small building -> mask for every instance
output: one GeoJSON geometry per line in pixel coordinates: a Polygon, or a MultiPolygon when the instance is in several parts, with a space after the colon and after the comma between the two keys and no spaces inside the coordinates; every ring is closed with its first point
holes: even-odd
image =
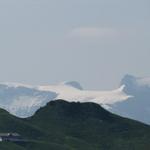
{"type": "Polygon", "coordinates": [[[5,141],[15,142],[19,142],[23,141],[22,137],[17,133],[0,133],[0,142],[5,141]]]}

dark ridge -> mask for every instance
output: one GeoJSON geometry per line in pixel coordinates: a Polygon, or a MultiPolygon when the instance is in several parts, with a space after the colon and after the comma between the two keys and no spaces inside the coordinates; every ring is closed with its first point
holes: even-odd
{"type": "Polygon", "coordinates": [[[49,102],[46,106],[38,110],[34,116],[30,118],[40,117],[44,112],[45,116],[45,117],[49,117],[50,112],[51,113],[56,113],[54,114],[60,117],[66,117],[74,119],[80,119],[97,118],[104,120],[108,120],[111,119],[112,115],[107,111],[99,105],[95,103],[88,103],[72,102],[68,102],[64,100],[60,100],[60,99],[58,100],[49,102]]]}
{"type": "Polygon", "coordinates": [[[45,107],[38,110],[35,115],[29,118],[25,119],[20,119],[11,115],[5,111],[0,110],[0,133],[6,133],[10,132],[19,133],[22,137],[27,139],[27,142],[23,143],[5,142],[0,142],[0,150],[43,150],[72,150],[70,149],[79,150],[147,150],[150,146],[150,126],[125,118],[120,117],[114,114],[110,113],[104,109],[100,105],[93,103],[89,103],[69,102],[62,100],[50,101],[45,107]]]}

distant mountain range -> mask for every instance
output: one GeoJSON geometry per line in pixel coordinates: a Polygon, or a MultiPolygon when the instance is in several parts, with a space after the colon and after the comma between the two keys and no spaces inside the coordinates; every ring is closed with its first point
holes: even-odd
{"type": "Polygon", "coordinates": [[[72,81],[70,82],[66,82],[56,85],[43,86],[39,86],[33,87],[35,86],[13,83],[0,83],[0,107],[6,110],[12,114],[21,118],[26,118],[32,116],[36,111],[42,107],[46,106],[47,103],[53,100],[64,99],[70,102],[93,102],[99,104],[106,109],[114,113],[118,114],[122,116],[141,121],[145,123],[150,124],[150,78],[138,78],[130,75],[126,75],[122,80],[120,84],[120,88],[110,91],[96,91],[84,90],[80,84],[76,82],[72,81]]]}
{"type": "Polygon", "coordinates": [[[122,116],[134,119],[140,121],[144,122],[145,123],[150,124],[150,77],[140,78],[142,77],[135,77],[131,75],[127,75],[122,79],[121,84],[122,85],[126,86],[125,87],[123,91],[128,95],[132,95],[132,97],[128,98],[126,101],[118,102],[113,105],[112,106],[109,110],[110,111],[111,111],[122,116]]]}
{"type": "Polygon", "coordinates": [[[67,102],[62,100],[56,100],[48,103],[45,107],[41,108],[36,112],[34,116],[24,119],[18,118],[1,109],[0,110],[0,133],[12,133],[12,132],[20,134],[27,141],[17,142],[0,142],[0,150],[63,150],[148,150],[150,146],[150,126],[129,119],[123,118],[108,112],[99,105],[94,103],[67,102]]]}

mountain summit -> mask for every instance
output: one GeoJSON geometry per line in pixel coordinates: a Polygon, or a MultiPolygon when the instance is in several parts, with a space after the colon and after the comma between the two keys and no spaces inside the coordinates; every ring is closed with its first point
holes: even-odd
{"type": "Polygon", "coordinates": [[[0,108],[2,108],[8,111],[12,114],[19,117],[24,118],[32,116],[38,109],[44,106],[49,102],[52,100],[60,99],[64,99],[71,102],[74,101],[79,102],[94,102],[102,105],[105,107],[110,107],[107,105],[117,102],[127,100],[129,96],[123,92],[123,90],[124,86],[118,89],[110,91],[97,91],[83,90],[80,84],[76,82],[66,82],[59,84],[56,85],[40,86],[35,87],[35,86],[12,83],[7,83],[0,84],[0,108]]]}
{"type": "Polygon", "coordinates": [[[26,118],[34,115],[36,111],[42,107],[46,106],[47,103],[53,100],[64,99],[70,102],[82,102],[80,103],[89,102],[93,102],[99,104],[106,109],[114,113],[118,114],[122,116],[141,121],[145,123],[150,124],[150,118],[149,120],[150,112],[150,78],[147,77],[143,78],[139,77],[135,77],[131,75],[125,75],[120,84],[120,88],[114,90],[108,91],[104,91],[84,90],[79,83],[75,81],[65,82],[59,84],[53,85],[39,86],[35,86],[13,83],[0,83],[0,107],[8,111],[12,114],[18,117],[22,118],[26,118]]]}
{"type": "Polygon", "coordinates": [[[141,123],[128,119],[123,118],[113,114],[104,109],[100,105],[93,103],[89,103],[69,102],[62,100],[56,100],[48,103],[45,107],[41,108],[36,112],[34,116],[26,119],[17,118],[11,115],[5,111],[0,109],[0,133],[15,132],[19,133],[23,138],[27,139],[27,141],[22,143],[18,142],[0,142],[0,150],[40,150],[42,149],[47,150],[72,150],[70,149],[79,150],[134,150],[132,149],[141,150],[147,150],[150,146],[150,127],[141,123]]]}

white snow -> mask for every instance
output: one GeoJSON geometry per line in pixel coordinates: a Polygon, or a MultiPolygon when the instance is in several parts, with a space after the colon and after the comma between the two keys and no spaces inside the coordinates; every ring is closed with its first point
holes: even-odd
{"type": "Polygon", "coordinates": [[[24,118],[31,116],[41,107],[45,106],[49,101],[53,100],[62,99],[71,102],[75,101],[76,102],[94,102],[100,104],[106,108],[109,108],[111,104],[118,102],[127,100],[130,96],[125,94],[123,91],[124,87],[124,85],[122,86],[118,89],[110,91],[97,91],[83,90],[79,83],[72,81],[70,82],[64,82],[60,84],[56,85],[42,86],[34,86],[21,84],[13,83],[6,83],[0,84],[0,108],[2,108],[8,111],[12,114],[19,117],[24,118]]]}
{"type": "Polygon", "coordinates": [[[42,91],[50,91],[55,92],[59,95],[54,99],[62,99],[72,102],[70,101],[83,102],[94,102],[100,104],[112,104],[118,102],[123,101],[127,99],[132,96],[127,95],[123,92],[124,86],[124,85],[122,86],[118,89],[110,91],[94,91],[84,90],[80,90],[76,88],[65,85],[54,85],[52,86],[39,86],[38,89],[42,91]]]}
{"type": "Polygon", "coordinates": [[[59,84],[54,85],[38,86],[27,85],[15,83],[0,83],[0,107],[6,110],[12,114],[21,118],[31,117],[38,109],[45,106],[45,105],[52,100],[62,99],[71,102],[82,102],[80,103],[89,102],[93,102],[99,104],[106,109],[112,112],[122,116],[141,121],[145,123],[150,124],[150,118],[149,120],[150,112],[150,77],[143,78],[135,77],[131,75],[127,75],[122,79],[120,88],[113,90],[108,91],[104,91],[84,90],[78,82],[73,81],[67,82],[63,82],[59,84]]]}
{"type": "Polygon", "coordinates": [[[19,87],[24,87],[28,88],[32,88],[36,87],[28,84],[24,84],[15,82],[2,82],[4,83],[0,83],[0,85],[4,85],[8,87],[18,88],[19,87]]]}

